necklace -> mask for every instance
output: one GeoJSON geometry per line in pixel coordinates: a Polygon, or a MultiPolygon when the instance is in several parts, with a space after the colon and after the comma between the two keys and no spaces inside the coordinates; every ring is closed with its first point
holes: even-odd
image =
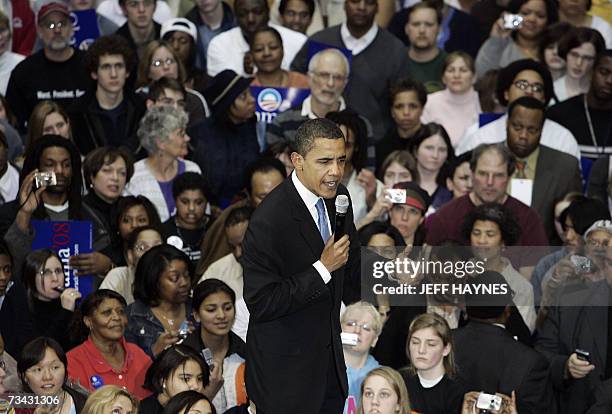
{"type": "Polygon", "coordinates": [[[598,153],[603,154],[604,150],[604,148],[598,146],[590,114],[588,109],[587,102],[587,96],[585,93],[583,96],[583,102],[584,110],[589,130],[590,135],[593,143],[593,145],[598,153]]]}
{"type": "Polygon", "coordinates": [[[165,320],[170,330],[173,330],[175,326],[175,323],[176,319],[174,318],[169,318],[165,315],[163,313],[161,310],[157,309],[153,310],[152,308],[152,311],[155,315],[160,317],[164,320],[165,320]]]}

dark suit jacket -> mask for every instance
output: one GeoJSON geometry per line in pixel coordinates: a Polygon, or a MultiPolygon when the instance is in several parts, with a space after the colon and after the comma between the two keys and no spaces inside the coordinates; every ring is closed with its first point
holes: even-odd
{"type": "Polygon", "coordinates": [[[458,381],[469,391],[483,391],[493,394],[497,392],[510,396],[512,391],[516,392],[518,412],[522,414],[551,414],[552,401],[552,391],[548,377],[548,364],[545,358],[532,349],[514,339],[508,331],[492,324],[470,321],[466,326],[453,331],[455,357],[458,370],[458,381]]]}
{"type": "Polygon", "coordinates": [[[545,228],[548,239],[552,241],[557,238],[554,226],[554,203],[568,193],[574,191],[582,192],[582,179],[578,162],[576,158],[570,155],[548,147],[540,145],[537,162],[535,179],[533,185],[531,207],[538,212],[545,228]]]}
{"type": "Polygon", "coordinates": [[[551,306],[547,317],[538,333],[535,346],[550,362],[551,377],[554,388],[558,393],[560,413],[583,414],[593,402],[595,389],[600,385],[606,369],[608,330],[608,302],[609,288],[605,281],[588,286],[582,284],[571,286],[561,293],[556,306],[551,306]],[[591,361],[595,365],[595,369],[584,378],[578,380],[572,379],[564,379],[566,361],[577,348],[590,352],[591,361]]]}
{"type": "MultiPolygon", "coordinates": [[[[359,283],[350,277],[359,277],[359,243],[353,223],[352,208],[349,207],[346,221],[351,243],[349,261],[346,266],[333,273],[327,286],[313,265],[320,258],[324,245],[317,227],[290,178],[288,178],[268,195],[253,214],[243,243],[244,297],[250,313],[247,347],[246,386],[250,398],[265,414],[310,414],[319,412],[325,396],[328,371],[335,370],[346,398],[348,386],[341,342],[339,315],[344,283],[359,283]],[[334,366],[329,366],[330,359],[334,361],[334,366]]],[[[325,200],[331,223],[335,216],[334,199],[325,200]]],[[[337,193],[348,195],[347,188],[340,186],[337,193]]]]}

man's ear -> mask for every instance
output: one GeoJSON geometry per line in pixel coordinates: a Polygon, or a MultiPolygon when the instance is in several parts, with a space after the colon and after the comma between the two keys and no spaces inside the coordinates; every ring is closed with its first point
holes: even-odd
{"type": "Polygon", "coordinates": [[[147,110],[150,110],[154,105],[154,101],[150,99],[147,98],[145,103],[147,110]]]}
{"type": "Polygon", "coordinates": [[[295,152],[292,152],[290,156],[292,163],[294,167],[297,171],[303,171],[303,167],[304,159],[300,154],[294,151],[295,152]]]}

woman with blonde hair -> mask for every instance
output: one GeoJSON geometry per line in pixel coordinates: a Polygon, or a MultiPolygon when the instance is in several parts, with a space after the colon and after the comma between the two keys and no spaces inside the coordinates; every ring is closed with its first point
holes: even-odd
{"type": "Polygon", "coordinates": [[[368,414],[375,411],[379,414],[407,414],[411,413],[411,405],[407,390],[400,374],[395,370],[389,367],[381,366],[370,371],[365,378],[361,387],[361,400],[358,409],[358,414],[368,414]]]}
{"type": "Polygon", "coordinates": [[[81,414],[138,414],[138,400],[127,391],[115,385],[106,385],[97,390],[89,396],[81,414]]]}
{"type": "Polygon", "coordinates": [[[425,313],[415,318],[410,325],[406,348],[406,352],[410,362],[409,367],[401,371],[415,411],[430,414],[457,414],[461,412],[464,390],[454,379],[456,373],[451,332],[449,325],[443,317],[432,313],[425,313]]]}
{"type": "Polygon", "coordinates": [[[42,136],[50,134],[62,136],[72,141],[72,136],[69,117],[62,107],[56,101],[40,101],[34,108],[30,116],[28,123],[28,131],[26,141],[25,152],[27,153],[33,142],[42,136]]]}

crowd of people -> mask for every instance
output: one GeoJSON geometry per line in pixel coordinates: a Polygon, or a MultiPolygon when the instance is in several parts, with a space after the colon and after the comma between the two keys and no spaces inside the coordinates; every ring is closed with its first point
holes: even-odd
{"type": "Polygon", "coordinates": [[[473,414],[610,414],[612,408],[612,8],[608,0],[232,0],[6,0],[0,8],[0,412],[44,414],[271,414],[473,414]],[[427,270],[411,276],[392,274],[385,283],[429,292],[401,303],[391,294],[372,294],[371,260],[441,261],[445,263],[484,263],[480,272],[463,275],[427,270]],[[46,229],[55,222],[86,222],[85,249],[66,254],[46,229]],[[269,114],[258,90],[275,88],[283,98],[303,91],[306,97],[269,114]],[[333,220],[341,194],[349,198],[346,232],[333,220]],[[479,283],[500,286],[500,295],[477,295],[468,288],[479,283]],[[451,294],[429,290],[440,283],[469,289],[451,294]],[[75,38],[83,31],[98,33],[79,45],[75,38]],[[69,283],[88,278],[90,285],[69,283]]]}

